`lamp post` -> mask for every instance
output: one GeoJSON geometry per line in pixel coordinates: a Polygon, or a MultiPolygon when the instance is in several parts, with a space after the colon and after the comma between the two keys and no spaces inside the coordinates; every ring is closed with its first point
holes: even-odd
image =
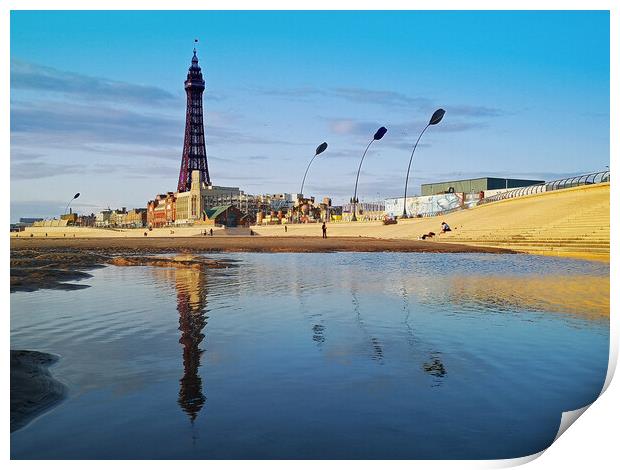
{"type": "MultiPolygon", "coordinates": [[[[300,191],[300,195],[301,199],[299,199],[299,211],[301,211],[302,202],[303,196],[303,189],[306,177],[309,169],[312,163],[315,158],[326,150],[329,145],[325,142],[321,143],[316,149],[315,154],[309,163],[304,174],[301,185],[300,191]]],[[[297,216],[297,221],[299,221],[299,213],[297,216]]]]}
{"type": "Polygon", "coordinates": [[[426,130],[429,126],[438,124],[442,119],[446,111],[442,109],[437,109],[433,114],[428,124],[424,128],[420,134],[413,148],[409,162],[407,171],[403,204],[403,218],[407,218],[406,207],[406,202],[408,181],[410,169],[415,151],[420,140],[422,136],[426,130]]]}
{"type": "Polygon", "coordinates": [[[380,127],[374,135],[372,140],[369,143],[364,152],[358,168],[358,172],[357,173],[355,186],[354,195],[351,201],[353,205],[353,212],[352,221],[357,221],[356,214],[356,206],[358,201],[357,198],[357,191],[359,176],[363,161],[366,154],[369,148],[374,141],[379,140],[384,136],[388,129],[384,127],[380,127]]]}
{"type": "Polygon", "coordinates": [[[73,200],[77,199],[80,195],[80,194],[78,191],[69,202],[65,210],[64,214],[66,214],[69,208],[69,206],[73,200]]]}
{"type": "Polygon", "coordinates": [[[327,149],[328,145],[326,142],[324,142],[318,146],[313,157],[310,161],[307,167],[303,177],[301,185],[300,193],[303,197],[303,189],[306,177],[307,174],[312,162],[318,155],[322,153],[327,149]]]}

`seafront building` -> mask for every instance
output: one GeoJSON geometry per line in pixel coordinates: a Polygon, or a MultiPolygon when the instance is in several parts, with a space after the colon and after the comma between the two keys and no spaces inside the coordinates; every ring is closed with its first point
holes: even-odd
{"type": "Polygon", "coordinates": [[[31,224],[28,226],[37,227],[91,227],[95,225],[96,214],[92,213],[89,215],[80,215],[74,212],[70,209],[69,213],[60,215],[59,218],[46,219],[38,218],[31,224]]]}
{"type": "MultiPolygon", "coordinates": [[[[431,216],[448,211],[456,210],[475,206],[483,198],[518,188],[544,184],[546,182],[539,180],[486,177],[481,177],[472,179],[456,180],[425,184],[421,184],[421,196],[415,196],[407,197],[406,204],[408,217],[422,217],[431,216]]],[[[389,217],[401,217],[403,213],[404,198],[386,198],[384,214],[389,217]]]]}
{"type": "Polygon", "coordinates": [[[102,210],[96,214],[95,226],[98,227],[108,227],[110,224],[110,216],[112,211],[109,209],[105,210],[102,210]]]}
{"type": "MultiPolygon", "coordinates": [[[[209,218],[210,210],[216,207],[227,206],[235,206],[237,211],[245,195],[236,187],[216,186],[202,180],[204,174],[199,170],[192,170],[190,177],[191,183],[189,189],[181,192],[160,194],[147,203],[146,223],[149,227],[182,226],[192,225],[196,223],[204,223],[209,224],[214,222],[209,218]]],[[[235,220],[242,219],[235,216],[235,220]]]]}
{"type": "Polygon", "coordinates": [[[93,225],[100,228],[138,228],[146,226],[146,208],[135,208],[128,211],[125,206],[120,209],[109,209],[103,210],[94,215],[94,221],[93,225]]]}
{"type": "Polygon", "coordinates": [[[426,196],[449,193],[474,193],[517,188],[540,184],[544,184],[544,180],[519,179],[509,178],[485,177],[478,177],[480,178],[466,179],[424,184],[421,185],[421,195],[426,196]]]}
{"type": "Polygon", "coordinates": [[[122,227],[135,228],[141,228],[146,226],[147,214],[147,208],[138,208],[129,210],[122,219],[122,227]]]}

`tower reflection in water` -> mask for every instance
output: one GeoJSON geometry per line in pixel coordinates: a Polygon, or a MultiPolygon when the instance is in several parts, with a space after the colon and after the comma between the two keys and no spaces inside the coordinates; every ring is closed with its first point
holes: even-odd
{"type": "Polygon", "coordinates": [[[206,305],[206,274],[202,269],[184,268],[178,268],[174,270],[175,276],[175,285],[177,293],[177,307],[179,315],[179,328],[181,335],[179,341],[183,346],[183,360],[184,374],[180,381],[178,402],[180,406],[193,422],[205,404],[206,398],[203,393],[202,380],[199,374],[200,361],[203,350],[200,349],[200,345],[204,338],[203,330],[207,324],[206,305]]]}

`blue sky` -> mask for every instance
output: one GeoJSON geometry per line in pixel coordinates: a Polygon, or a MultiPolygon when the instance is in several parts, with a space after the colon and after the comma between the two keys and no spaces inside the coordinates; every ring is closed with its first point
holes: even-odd
{"type": "Polygon", "coordinates": [[[387,126],[388,135],[371,147],[360,177],[359,194],[362,201],[402,195],[406,168],[413,143],[436,107],[447,109],[443,123],[428,130],[416,152],[410,186],[416,194],[423,182],[483,176],[502,176],[549,179],[601,169],[609,164],[609,14],[603,12],[21,12],[11,13],[11,221],[23,216],[50,216],[59,214],[75,191],[83,194],[73,207],[84,213],[107,207],[141,207],[157,193],[176,189],[182,148],[185,105],[183,83],[190,62],[194,37],[200,38],[198,53],[207,87],[204,97],[207,150],[213,184],[238,186],[249,193],[297,192],[306,166],[317,145],[326,140],[330,148],[314,162],[306,182],[306,193],[343,202],[352,196],[355,174],[363,149],[378,126],[387,126]]]}

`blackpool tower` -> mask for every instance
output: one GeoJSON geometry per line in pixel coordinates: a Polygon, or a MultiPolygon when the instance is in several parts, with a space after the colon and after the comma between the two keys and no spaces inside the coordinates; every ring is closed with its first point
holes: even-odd
{"type": "Polygon", "coordinates": [[[189,191],[191,186],[191,175],[193,170],[200,170],[201,181],[211,185],[208,168],[204,132],[202,96],[206,86],[198,61],[195,47],[185,83],[187,99],[186,119],[182,159],[177,190],[179,192],[189,191]]]}

